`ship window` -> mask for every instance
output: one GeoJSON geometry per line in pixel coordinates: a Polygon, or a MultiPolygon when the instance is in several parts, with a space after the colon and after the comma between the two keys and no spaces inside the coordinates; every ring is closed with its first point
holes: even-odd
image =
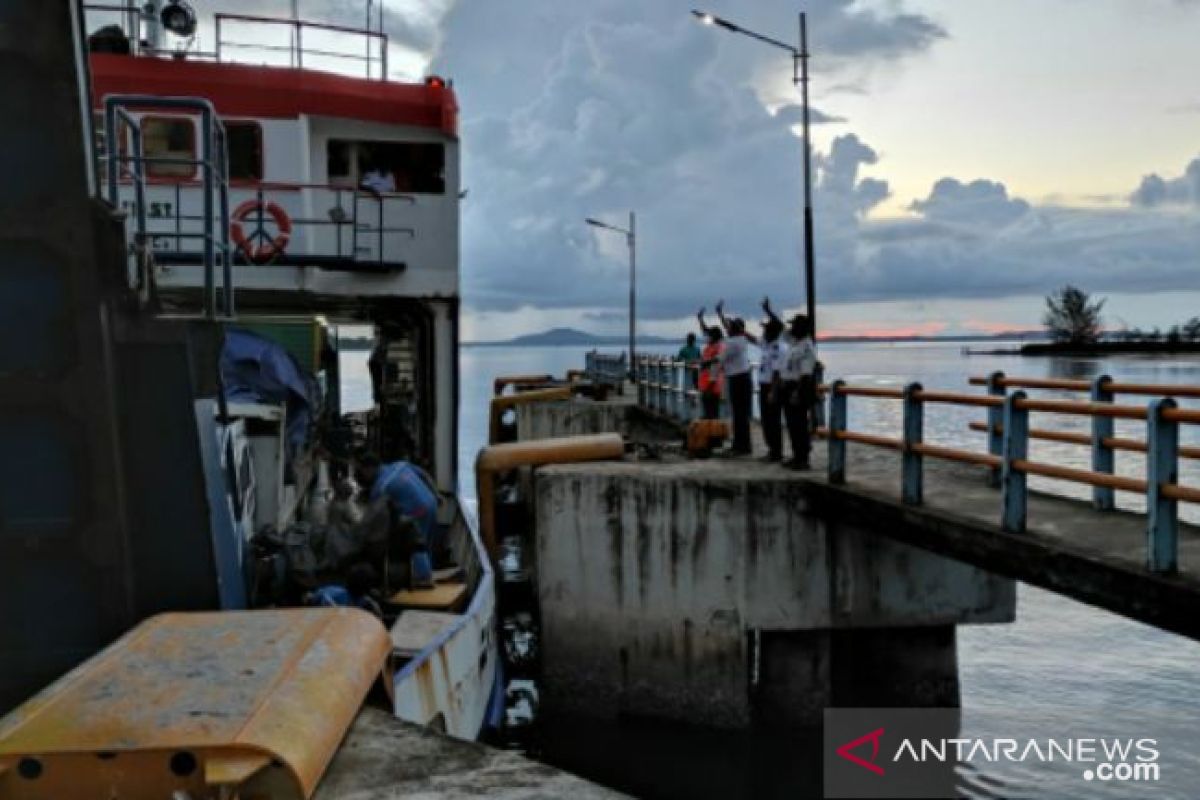
{"type": "Polygon", "coordinates": [[[370,172],[379,171],[390,178],[397,193],[441,194],[445,193],[445,145],[435,142],[396,142],[331,140],[327,147],[329,180],[331,184],[358,183],[370,172]]]}
{"type": "MultiPolygon", "coordinates": [[[[195,127],[191,118],[146,117],[141,123],[145,156],[149,159],[196,159],[196,142],[195,127]]],[[[146,165],[146,175],[155,178],[192,178],[195,174],[195,165],[183,163],[159,163],[149,160],[146,165]]]]}
{"type": "Polygon", "coordinates": [[[263,179],[263,158],[262,131],[260,125],[254,122],[225,122],[229,161],[229,178],[234,181],[258,181],[263,179]]]}
{"type": "Polygon", "coordinates": [[[351,170],[352,157],[351,156],[352,144],[348,142],[339,140],[330,140],[327,145],[327,167],[328,181],[331,185],[351,187],[356,183],[356,177],[351,170]]]}

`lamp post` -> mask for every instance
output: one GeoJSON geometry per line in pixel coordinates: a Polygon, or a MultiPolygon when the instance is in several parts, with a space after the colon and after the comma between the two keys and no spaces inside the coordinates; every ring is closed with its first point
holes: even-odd
{"type": "Polygon", "coordinates": [[[711,13],[693,10],[692,14],[703,24],[722,28],[731,32],[740,34],[789,52],[793,62],[793,84],[802,87],[802,120],[804,147],[803,168],[804,210],[803,226],[804,246],[804,278],[807,303],[807,312],[815,346],[816,338],[815,272],[812,196],[808,58],[806,13],[800,12],[799,17],[799,48],[773,38],[751,31],[711,13]]]}
{"type": "Polygon", "coordinates": [[[631,377],[635,374],[635,367],[636,349],[635,345],[636,333],[636,214],[630,210],[628,229],[602,222],[593,218],[586,218],[586,223],[594,227],[611,231],[622,234],[626,237],[629,254],[629,369],[631,377]]]}

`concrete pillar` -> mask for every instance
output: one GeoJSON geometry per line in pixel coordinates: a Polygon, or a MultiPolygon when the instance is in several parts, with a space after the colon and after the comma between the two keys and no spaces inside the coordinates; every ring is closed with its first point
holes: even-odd
{"type": "Polygon", "coordinates": [[[547,706],[596,716],[632,714],[731,728],[748,727],[756,718],[783,727],[819,723],[819,711],[832,703],[862,705],[861,698],[887,705],[955,705],[958,697],[954,625],[1012,621],[1015,607],[1014,583],[825,517],[809,503],[805,483],[768,465],[740,464],[736,472],[712,460],[564,465],[540,468],[535,477],[537,551],[547,706]]]}

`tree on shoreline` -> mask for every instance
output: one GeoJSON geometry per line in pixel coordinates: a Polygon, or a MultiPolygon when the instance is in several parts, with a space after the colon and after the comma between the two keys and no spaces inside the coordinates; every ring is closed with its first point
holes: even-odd
{"type": "Polygon", "coordinates": [[[1102,322],[1101,311],[1107,299],[1092,300],[1089,294],[1076,287],[1069,285],[1046,297],[1047,309],[1043,319],[1044,325],[1055,342],[1077,345],[1094,344],[1101,333],[1102,322]]]}

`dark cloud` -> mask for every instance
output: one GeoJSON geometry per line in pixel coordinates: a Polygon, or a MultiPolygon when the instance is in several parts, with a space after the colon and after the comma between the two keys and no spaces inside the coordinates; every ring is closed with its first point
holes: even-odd
{"type": "MultiPolygon", "coordinates": [[[[599,216],[624,225],[629,208],[637,209],[639,228],[639,313],[650,319],[676,318],[724,296],[734,309],[749,314],[765,292],[792,306],[801,303],[801,155],[797,107],[788,103],[771,115],[764,106],[763,76],[791,77],[786,54],[692,22],[689,1],[595,0],[587,5],[550,0],[493,0],[459,5],[451,14],[437,70],[456,76],[463,107],[464,168],[471,195],[463,210],[464,297],[477,310],[508,311],[524,308],[595,309],[594,322],[621,319],[627,294],[626,255],[621,237],[587,228],[583,217],[599,216]]],[[[993,297],[1037,294],[1068,281],[1106,292],[1192,287],[1200,249],[1200,217],[1136,207],[1084,211],[1029,203],[996,181],[944,178],[912,206],[913,218],[877,222],[869,216],[890,196],[886,160],[855,134],[843,134],[814,157],[818,292],[822,302],[993,297]]],[[[891,2],[889,15],[846,0],[827,0],[809,7],[816,85],[863,87],[873,71],[925,50],[946,35],[936,24],[891,2]]],[[[794,6],[779,0],[749,4],[727,1],[710,10],[785,39],[795,22],[794,6]]],[[[1188,175],[1166,181],[1165,200],[1179,195],[1188,175]]],[[[834,112],[818,109],[814,120],[836,122],[834,112]]]]}
{"type": "Polygon", "coordinates": [[[1146,208],[1173,205],[1200,207],[1200,157],[1190,162],[1181,176],[1166,179],[1155,173],[1144,177],[1140,185],[1130,196],[1130,202],[1136,206],[1146,208]]]}
{"type": "Polygon", "coordinates": [[[980,179],[965,184],[954,178],[943,178],[937,182],[928,198],[912,202],[910,209],[933,221],[971,225],[998,226],[1008,225],[1025,215],[1031,207],[1025,200],[1009,197],[1005,186],[1001,183],[980,179]]]}
{"type": "MultiPolygon", "coordinates": [[[[799,211],[802,143],[795,134],[801,118],[794,102],[768,113],[759,91],[763,74],[791,75],[787,54],[694,23],[690,2],[602,0],[584,6],[545,0],[460,5],[452,15],[437,70],[455,75],[463,107],[464,169],[471,196],[464,209],[464,292],[473,308],[509,311],[526,305],[557,307],[620,306],[625,292],[624,254],[621,239],[584,227],[583,217],[606,215],[620,221],[631,206],[639,212],[640,295],[647,313],[664,316],[692,309],[723,291],[734,297],[740,280],[748,296],[774,284],[798,297],[799,211]]],[[[921,17],[862,12],[850,0],[818,3],[810,11],[810,37],[821,42],[821,60],[854,57],[861,64],[890,60],[926,47],[942,33],[921,17]]],[[[851,224],[888,196],[887,182],[858,175],[878,157],[853,135],[818,160],[826,211],[851,224]]],[[[784,38],[795,23],[794,8],[780,0],[752,5],[725,3],[711,9],[784,38]]],[[[819,107],[812,115],[815,123],[840,121],[819,107]]]]}

